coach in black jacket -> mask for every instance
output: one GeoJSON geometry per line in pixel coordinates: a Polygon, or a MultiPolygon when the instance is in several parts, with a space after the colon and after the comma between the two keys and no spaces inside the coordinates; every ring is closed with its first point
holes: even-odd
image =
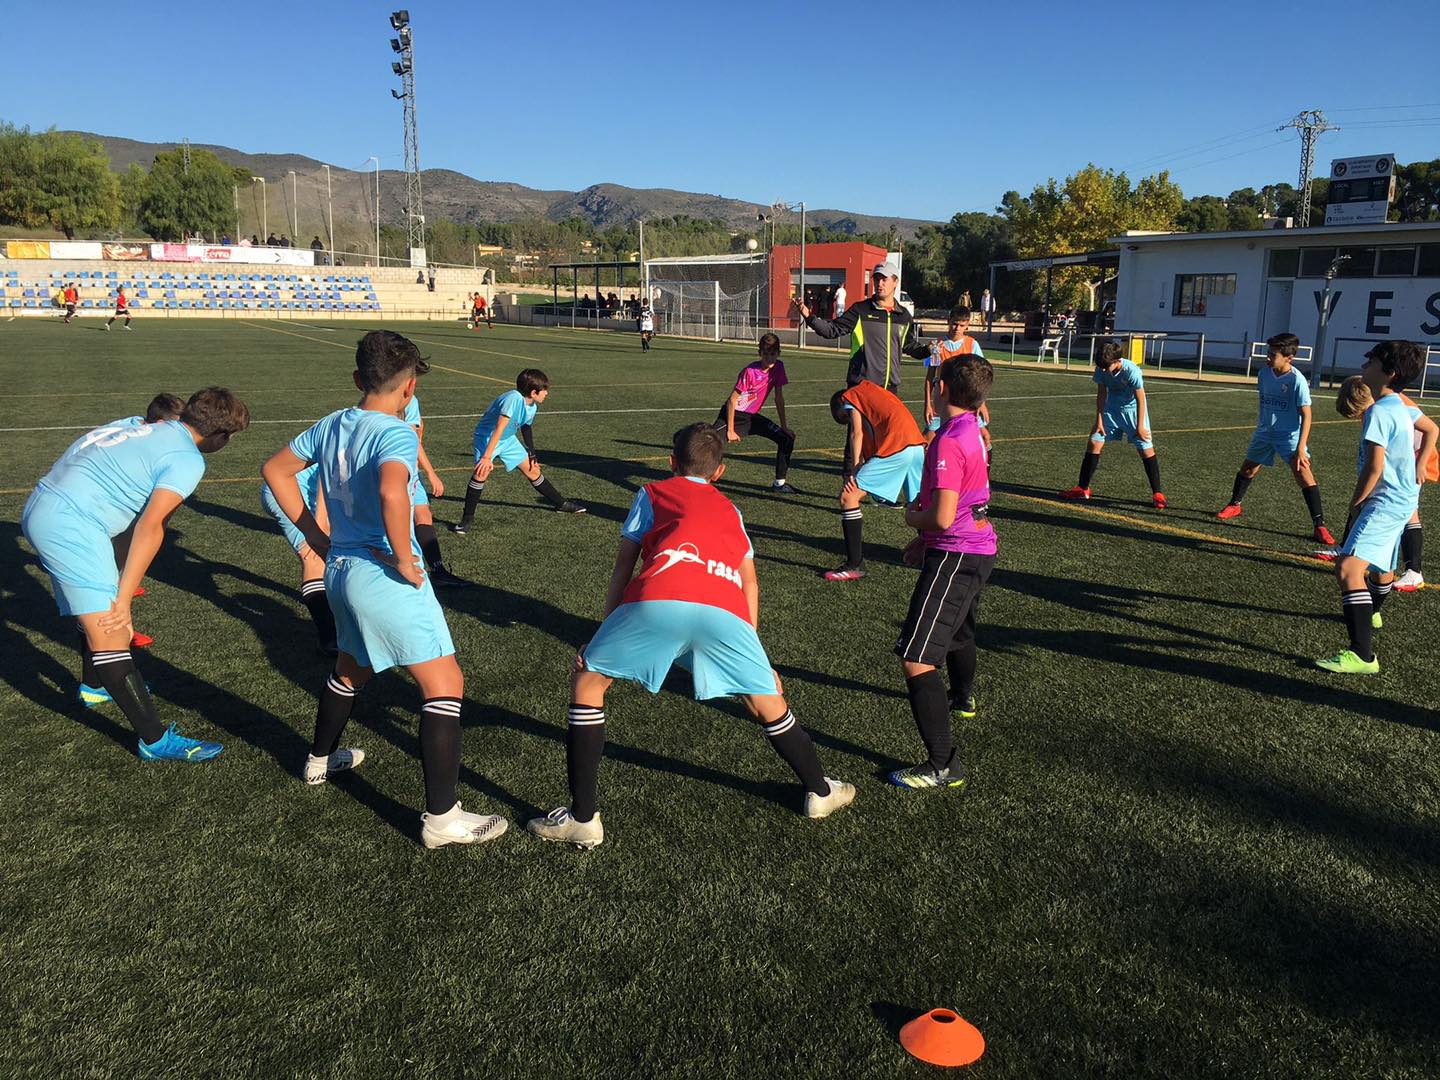
{"type": "Polygon", "coordinates": [[[818,316],[798,296],[794,303],[808,326],[821,337],[833,339],[849,332],[853,349],[847,374],[848,386],[867,380],[898,394],[900,387],[899,367],[903,354],[922,360],[929,356],[929,344],[920,344],[916,338],[912,317],[895,299],[899,276],[898,266],[887,260],[876,266],[872,272],[873,292],[871,296],[852,305],[833,321],[818,316]]]}

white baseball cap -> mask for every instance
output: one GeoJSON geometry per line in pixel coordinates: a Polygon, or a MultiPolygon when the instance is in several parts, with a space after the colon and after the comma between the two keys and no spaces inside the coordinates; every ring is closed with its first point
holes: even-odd
{"type": "Polygon", "coordinates": [[[882,275],[898,279],[900,275],[899,267],[892,261],[887,260],[876,265],[872,272],[872,276],[877,275],[882,275]]]}

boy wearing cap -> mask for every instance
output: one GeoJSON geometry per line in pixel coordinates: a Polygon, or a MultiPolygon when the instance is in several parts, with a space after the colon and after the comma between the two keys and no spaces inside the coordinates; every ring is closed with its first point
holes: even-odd
{"type": "Polygon", "coordinates": [[[865,379],[897,395],[900,389],[899,365],[905,355],[918,360],[929,358],[929,346],[916,340],[912,316],[896,302],[900,268],[888,260],[875,266],[872,274],[873,294],[853,304],[834,320],[828,320],[818,315],[798,295],[792,302],[810,329],[823,338],[834,339],[846,334],[851,336],[852,352],[847,373],[847,386],[853,386],[865,379]]]}

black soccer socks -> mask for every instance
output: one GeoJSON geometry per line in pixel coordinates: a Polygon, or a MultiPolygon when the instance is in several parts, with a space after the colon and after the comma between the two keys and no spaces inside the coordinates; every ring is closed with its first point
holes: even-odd
{"type": "Polygon", "coordinates": [[[846,567],[857,569],[864,566],[862,534],[862,510],[858,508],[841,510],[842,530],[846,552],[846,567]]]}
{"type": "Polygon", "coordinates": [[[468,526],[473,520],[476,509],[483,495],[486,482],[474,480],[473,475],[468,484],[462,516],[462,524],[468,526]]]}
{"type": "Polygon", "coordinates": [[[1341,597],[1344,618],[1352,649],[1360,658],[1368,663],[1374,659],[1372,648],[1372,616],[1374,609],[1369,589],[1344,592],[1341,597]]]}
{"type": "Polygon", "coordinates": [[[1158,454],[1153,454],[1148,457],[1142,457],[1142,462],[1145,472],[1153,493],[1159,494],[1162,490],[1158,459],[1158,454]]]}
{"type": "Polygon", "coordinates": [[[130,652],[126,650],[97,651],[90,654],[90,662],[99,681],[129,721],[141,740],[147,744],[155,742],[165,734],[166,728],[159,719],[152,700],[142,678],[134,666],[130,652]]]}
{"type": "Polygon", "coordinates": [[[949,716],[949,702],[944,680],[938,670],[931,671],[907,679],[907,691],[918,731],[929,755],[929,764],[937,770],[945,769],[950,761],[953,749],[953,737],[949,716]]]}
{"type": "Polygon", "coordinates": [[[416,522],[414,529],[416,540],[420,544],[427,567],[431,570],[443,567],[443,557],[441,553],[438,535],[433,523],[421,524],[416,522]]]}
{"type": "Polygon", "coordinates": [[[462,699],[454,697],[428,698],[422,705],[420,723],[420,740],[427,812],[437,815],[446,813],[456,805],[460,759],[461,737],[460,719],[462,699]]]}
{"type": "Polygon", "coordinates": [[[969,641],[947,654],[946,661],[951,700],[963,701],[974,694],[974,679],[977,666],[977,657],[975,641],[972,637],[969,641]]]}
{"type": "Polygon", "coordinates": [[[1253,480],[1253,476],[1248,476],[1243,469],[1236,474],[1232,489],[1232,495],[1230,501],[1230,505],[1240,505],[1249,487],[1253,480]]]}
{"type": "Polygon", "coordinates": [[[1423,526],[1419,523],[1409,523],[1402,534],[1401,543],[1402,560],[1408,571],[1412,571],[1418,574],[1423,574],[1422,564],[1423,542],[1423,526]]]}
{"type": "Polygon", "coordinates": [[[1082,459],[1082,465],[1080,470],[1078,486],[1083,489],[1090,489],[1092,480],[1100,459],[1100,454],[1092,452],[1087,449],[1082,459]]]}
{"type": "Polygon", "coordinates": [[[341,736],[353,710],[357,690],[344,682],[333,672],[322,689],[318,703],[314,738],[310,753],[316,758],[328,758],[338,747],[341,736]]]}
{"type": "Polygon", "coordinates": [[[830,794],[830,788],[812,741],[807,732],[797,722],[792,711],[787,709],[784,715],[772,723],[763,724],[765,735],[774,749],[792,769],[806,790],[822,797],[830,794]]]}
{"type": "Polygon", "coordinates": [[[605,714],[604,709],[572,703],[569,707],[566,740],[567,771],[570,794],[570,814],[577,822],[589,822],[596,812],[598,773],[605,742],[605,714]]]}
{"type": "Polygon", "coordinates": [[[795,436],[786,434],[783,430],[777,433],[777,449],[775,469],[775,476],[778,481],[786,479],[790,462],[795,446],[795,436]]]}
{"type": "Polygon", "coordinates": [[[1383,583],[1367,582],[1372,605],[1373,611],[1378,612],[1393,589],[1393,581],[1383,583]]]}
{"type": "Polygon", "coordinates": [[[565,499],[551,483],[541,474],[531,481],[533,489],[553,506],[558,507],[564,504],[565,499]]]}
{"type": "Polygon", "coordinates": [[[1313,525],[1318,528],[1324,525],[1324,517],[1318,484],[1313,484],[1302,488],[1302,492],[1308,511],[1312,518],[1313,525]]]}
{"type": "Polygon", "coordinates": [[[316,629],[318,641],[321,648],[329,650],[336,647],[337,634],[333,614],[329,606],[323,578],[306,580],[301,583],[301,593],[302,601],[308,610],[316,629]]]}

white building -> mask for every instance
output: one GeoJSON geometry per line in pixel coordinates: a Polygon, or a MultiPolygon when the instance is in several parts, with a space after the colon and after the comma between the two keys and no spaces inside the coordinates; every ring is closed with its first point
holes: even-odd
{"type": "Polygon", "coordinates": [[[1333,358],[1341,370],[1357,369],[1369,343],[1397,337],[1440,347],[1440,223],[1354,225],[1214,233],[1129,233],[1114,240],[1120,254],[1115,326],[1120,331],[1204,334],[1206,358],[1243,357],[1252,343],[1286,330],[1297,334],[1305,345],[1315,342],[1325,270],[1337,256],[1348,255],[1331,286],[1331,312],[1322,362],[1328,369],[1333,358]]]}

